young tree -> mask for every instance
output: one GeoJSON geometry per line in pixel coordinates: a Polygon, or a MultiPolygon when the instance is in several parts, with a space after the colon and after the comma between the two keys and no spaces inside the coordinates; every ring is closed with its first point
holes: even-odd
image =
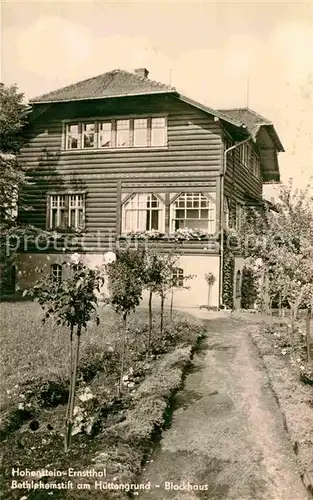
{"type": "Polygon", "coordinates": [[[212,307],[211,306],[211,300],[212,288],[216,280],[216,279],[213,273],[206,273],[205,275],[205,279],[208,285],[208,308],[212,307]]]}
{"type": "Polygon", "coordinates": [[[173,280],[173,276],[175,272],[177,263],[179,256],[174,250],[162,256],[163,262],[162,283],[160,289],[158,293],[161,299],[160,312],[160,330],[161,334],[163,333],[164,317],[164,305],[166,297],[172,288],[173,280]]]}
{"type": "MultiPolygon", "coordinates": [[[[146,356],[149,356],[153,324],[152,303],[153,294],[161,294],[162,288],[164,281],[165,277],[164,270],[164,260],[162,257],[162,255],[152,250],[148,250],[145,255],[145,268],[143,277],[144,283],[144,289],[148,290],[149,296],[148,309],[149,307],[149,324],[146,356]]],[[[163,322],[162,327],[163,329],[163,322]]]]}
{"type": "Polygon", "coordinates": [[[77,377],[81,336],[83,327],[86,330],[88,322],[93,319],[99,324],[99,317],[96,312],[96,308],[98,300],[96,292],[100,292],[100,289],[104,281],[101,271],[87,268],[83,263],[75,259],[69,263],[64,263],[69,269],[69,277],[63,280],[56,280],[54,276],[49,275],[37,282],[29,293],[41,305],[45,312],[43,322],[52,317],[56,319],[56,323],[69,328],[70,332],[70,382],[68,402],[65,423],[65,451],[69,450],[71,442],[72,429],[74,420],[74,408],[77,377]],[[73,345],[73,334],[76,333],[76,346],[73,345]]]}
{"type": "Polygon", "coordinates": [[[106,298],[106,302],[110,304],[116,313],[121,315],[123,322],[121,349],[120,377],[118,389],[118,393],[121,393],[123,386],[123,380],[125,356],[125,348],[127,332],[127,318],[131,312],[135,310],[139,305],[142,298],[144,269],[145,251],[140,249],[136,250],[128,248],[124,250],[120,249],[116,254],[116,259],[105,266],[108,280],[109,297],[106,298]]]}

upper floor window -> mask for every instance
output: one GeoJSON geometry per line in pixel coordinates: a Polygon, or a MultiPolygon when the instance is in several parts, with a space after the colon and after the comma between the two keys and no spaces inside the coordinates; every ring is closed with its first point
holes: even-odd
{"type": "Polygon", "coordinates": [[[99,122],[98,125],[98,147],[101,148],[108,148],[112,147],[113,142],[112,141],[112,124],[109,120],[104,122],[99,122]]]}
{"type": "Polygon", "coordinates": [[[143,147],[148,145],[148,120],[146,119],[135,119],[134,122],[134,138],[133,136],[134,147],[143,147]]]}
{"type": "Polygon", "coordinates": [[[66,148],[69,149],[76,149],[80,148],[80,137],[79,128],[80,128],[78,123],[74,123],[76,124],[68,124],[67,127],[66,148]]]}
{"type": "Polygon", "coordinates": [[[216,229],[216,207],[214,195],[194,192],[189,193],[181,193],[172,205],[171,224],[172,230],[185,229],[183,228],[194,229],[198,229],[206,231],[209,233],[214,234],[216,229]]]}
{"type": "Polygon", "coordinates": [[[129,147],[130,145],[130,120],[117,120],[116,123],[116,147],[129,147]]]}
{"type": "Polygon", "coordinates": [[[95,124],[93,123],[83,123],[82,126],[82,147],[85,148],[93,148],[95,145],[95,124]]]}
{"type": "Polygon", "coordinates": [[[48,218],[47,225],[49,229],[67,229],[71,228],[76,229],[81,229],[84,225],[85,202],[85,198],[84,194],[78,193],[72,194],[53,194],[48,196],[48,218]]]}
{"type": "Polygon", "coordinates": [[[251,152],[250,145],[246,143],[247,144],[243,144],[239,149],[239,154],[240,162],[247,168],[249,168],[250,162],[250,156],[251,152]]]}
{"type": "Polygon", "coordinates": [[[159,118],[152,118],[151,121],[151,146],[162,146],[166,144],[166,119],[163,117],[159,118]]]}
{"type": "Polygon", "coordinates": [[[252,165],[253,171],[254,176],[261,180],[261,169],[260,160],[257,155],[254,155],[253,157],[253,161],[252,165]]]}
{"type": "Polygon", "coordinates": [[[66,130],[65,147],[67,150],[88,149],[117,148],[127,148],[132,147],[136,148],[147,147],[161,147],[167,145],[167,121],[165,117],[145,117],[143,118],[115,119],[91,122],[82,122],[67,124],[65,130],[66,130]]]}
{"type": "Polygon", "coordinates": [[[150,193],[135,193],[123,203],[122,210],[122,232],[127,233],[127,232],[148,231],[154,230],[162,232],[164,231],[164,211],[165,207],[163,201],[156,194],[150,193]]]}

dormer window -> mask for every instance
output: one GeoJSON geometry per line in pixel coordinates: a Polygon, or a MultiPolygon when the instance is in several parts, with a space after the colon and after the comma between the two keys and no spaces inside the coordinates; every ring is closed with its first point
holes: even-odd
{"type": "Polygon", "coordinates": [[[146,117],[122,119],[110,119],[101,121],[83,122],[67,124],[65,128],[66,134],[64,144],[66,150],[99,149],[145,148],[154,147],[167,147],[167,121],[165,116],[158,116],[156,117],[146,117]]]}

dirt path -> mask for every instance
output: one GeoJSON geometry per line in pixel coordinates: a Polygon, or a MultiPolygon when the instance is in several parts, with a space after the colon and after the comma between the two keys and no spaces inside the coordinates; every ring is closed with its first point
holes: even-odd
{"type": "Polygon", "coordinates": [[[230,317],[208,321],[208,337],[202,347],[202,351],[194,357],[194,366],[185,383],[185,388],[177,395],[171,428],[164,432],[160,445],[147,465],[140,482],[151,481],[151,490],[138,494],[141,499],[171,499],[184,500],[203,499],[226,500],[305,500],[309,498],[297,471],[294,454],[283,426],[280,412],[275,399],[269,387],[267,375],[248,336],[249,325],[239,320],[230,317]],[[174,490],[174,484],[188,486],[188,481],[193,485],[209,485],[207,490],[174,490]],[[165,489],[165,482],[172,483],[171,490],[165,489]]]}

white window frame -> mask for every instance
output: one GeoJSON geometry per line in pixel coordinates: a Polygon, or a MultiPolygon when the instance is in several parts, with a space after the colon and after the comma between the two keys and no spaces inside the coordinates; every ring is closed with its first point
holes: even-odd
{"type": "Polygon", "coordinates": [[[149,120],[148,125],[149,129],[150,127],[150,147],[162,147],[167,144],[167,122],[166,117],[153,117],[149,120]],[[164,142],[160,144],[157,144],[153,143],[153,131],[155,130],[162,130],[164,134],[164,142]],[[158,127],[157,121],[161,121],[159,120],[164,120],[164,126],[162,127],[158,127]],[[156,126],[153,126],[153,123],[156,123],[156,126]]]}
{"type": "Polygon", "coordinates": [[[62,281],[63,277],[63,268],[61,264],[55,263],[53,264],[52,264],[50,269],[51,271],[51,275],[54,281],[58,282],[62,281]]]}
{"type": "Polygon", "coordinates": [[[121,148],[130,148],[132,140],[131,135],[132,132],[131,127],[131,120],[129,119],[117,119],[115,123],[116,131],[116,140],[115,147],[120,149],[121,148]],[[127,131],[128,133],[127,145],[118,145],[119,137],[119,132],[123,133],[123,132],[127,131]],[[119,127],[120,126],[118,125],[123,123],[127,125],[127,128],[123,128],[119,127]]]}
{"type": "Polygon", "coordinates": [[[77,121],[74,122],[66,124],[65,131],[65,149],[71,151],[76,151],[81,149],[81,124],[77,121]],[[69,147],[69,135],[70,127],[76,125],[77,125],[77,134],[73,134],[73,136],[77,136],[77,148],[75,148],[69,147]]]}
{"type": "Polygon", "coordinates": [[[59,228],[64,229],[66,228],[66,218],[65,220],[66,214],[66,195],[64,194],[52,194],[51,196],[50,194],[49,204],[50,214],[49,221],[49,225],[50,229],[55,229],[59,228]],[[64,219],[65,223],[63,227],[61,224],[61,214],[63,211],[64,219]],[[53,227],[54,211],[56,214],[56,223],[55,227],[53,227]]]}
{"type": "Polygon", "coordinates": [[[51,230],[66,230],[75,229],[77,230],[85,228],[85,212],[86,196],[84,192],[74,192],[58,193],[54,192],[52,193],[48,193],[47,204],[48,202],[48,215],[47,228],[51,230]],[[75,210],[75,225],[71,227],[71,212],[75,210]],[[56,210],[56,224],[54,228],[52,222],[53,220],[53,211],[56,210]],[[64,226],[60,225],[61,219],[61,211],[64,211],[64,226]],[[82,211],[82,225],[78,225],[79,217],[79,211],[82,211]],[[71,201],[73,197],[76,197],[76,203],[73,205],[71,201]],[[78,203],[80,199],[82,203],[78,203]],[[61,203],[62,199],[64,203],[61,203]]]}
{"type": "Polygon", "coordinates": [[[149,122],[148,118],[134,118],[133,125],[133,147],[148,147],[149,141],[149,122]],[[136,135],[137,137],[136,131],[138,131],[139,130],[145,130],[146,134],[145,143],[143,144],[135,144],[136,140],[136,135]],[[144,121],[146,126],[145,127],[141,127],[138,125],[143,125],[144,121]]]}
{"type": "Polygon", "coordinates": [[[253,156],[253,174],[257,179],[261,180],[261,164],[260,159],[255,153],[253,156]]]}
{"type": "Polygon", "coordinates": [[[69,194],[69,216],[68,220],[69,224],[69,227],[72,227],[76,229],[83,227],[84,223],[84,208],[85,202],[84,195],[80,193],[79,194],[75,193],[76,194],[69,194]],[[71,225],[72,216],[72,212],[74,212],[74,226],[71,225]],[[81,212],[81,218],[82,222],[83,223],[79,224],[79,219],[80,219],[79,215],[81,212]]]}
{"type": "Polygon", "coordinates": [[[195,221],[196,220],[202,221],[207,219],[207,230],[208,234],[215,234],[216,230],[216,201],[214,193],[198,192],[181,192],[171,203],[170,226],[172,231],[174,232],[178,230],[176,227],[176,221],[185,221],[184,228],[188,229],[188,224],[187,226],[186,221],[191,220],[195,221]],[[187,217],[187,211],[189,210],[198,211],[199,218],[187,217]],[[176,210],[184,210],[185,214],[184,218],[176,217],[176,210]],[[208,218],[201,217],[201,210],[205,210],[208,211],[208,218]],[[185,206],[176,206],[184,197],[185,206]],[[197,207],[191,206],[187,206],[188,202],[192,202],[190,203],[194,206],[196,201],[200,205],[197,207]],[[206,206],[201,206],[204,198],[207,204],[206,206]],[[188,197],[191,198],[188,201],[188,197]]]}
{"type": "Polygon", "coordinates": [[[133,193],[124,200],[122,204],[122,233],[148,231],[152,231],[151,225],[152,219],[152,212],[158,212],[159,216],[158,218],[159,228],[154,230],[159,232],[164,233],[165,227],[165,204],[161,196],[156,193],[148,192],[137,192],[133,193]],[[140,217],[140,212],[150,212],[150,228],[147,228],[147,218],[145,221],[145,228],[141,229],[139,221],[140,217]],[[131,229],[126,224],[127,213],[130,212],[134,212],[136,220],[135,227],[131,229]],[[140,197],[147,197],[145,201],[150,204],[150,206],[144,207],[140,207],[140,197]],[[156,198],[159,206],[155,207],[151,206],[152,196],[156,198]],[[133,208],[129,208],[126,206],[134,201],[138,205],[133,208]]]}
{"type": "Polygon", "coordinates": [[[138,116],[106,118],[91,120],[78,120],[71,122],[65,122],[64,133],[64,139],[63,143],[65,151],[70,151],[75,152],[80,151],[103,150],[103,151],[111,149],[115,150],[138,149],[150,149],[167,148],[168,144],[168,135],[167,131],[168,127],[166,115],[153,115],[149,116],[143,115],[136,115],[138,116]],[[147,125],[146,144],[140,145],[136,145],[136,131],[135,124],[141,120],[146,120],[147,125]],[[118,146],[117,144],[119,135],[119,124],[122,122],[128,122],[129,126],[129,138],[127,144],[118,146]],[[111,123],[111,137],[109,146],[100,146],[101,132],[101,125],[105,123],[111,123]],[[93,146],[89,147],[84,147],[84,136],[88,133],[84,130],[84,126],[94,124],[94,137],[93,146]],[[69,147],[69,130],[72,125],[77,125],[78,129],[77,136],[77,148],[69,147]],[[153,143],[153,131],[159,129],[163,131],[164,140],[160,143],[156,144],[153,143]],[[153,125],[162,120],[164,123],[163,127],[154,127],[153,125]]]}
{"type": "Polygon", "coordinates": [[[81,136],[80,141],[81,145],[81,149],[86,150],[90,149],[94,149],[97,145],[97,126],[96,122],[92,121],[86,121],[80,123],[79,129],[81,132],[81,136]],[[85,138],[88,134],[87,130],[83,129],[89,125],[92,125],[94,129],[93,130],[93,146],[84,146],[84,142],[85,138]]]}
{"type": "Polygon", "coordinates": [[[114,133],[115,135],[115,130],[113,130],[113,124],[111,120],[102,120],[97,123],[98,134],[97,141],[97,148],[103,150],[112,148],[112,140],[114,133]],[[101,146],[101,137],[103,130],[102,132],[102,127],[104,124],[108,124],[110,125],[110,129],[109,134],[110,132],[110,138],[109,145],[107,146],[101,146]]]}
{"type": "Polygon", "coordinates": [[[250,144],[246,143],[245,142],[239,149],[239,153],[240,163],[245,167],[248,169],[250,168],[250,161],[251,155],[252,153],[250,144]]]}
{"type": "Polygon", "coordinates": [[[179,267],[178,267],[173,270],[172,280],[173,286],[173,287],[180,288],[184,286],[184,278],[185,278],[183,269],[179,267]]]}

